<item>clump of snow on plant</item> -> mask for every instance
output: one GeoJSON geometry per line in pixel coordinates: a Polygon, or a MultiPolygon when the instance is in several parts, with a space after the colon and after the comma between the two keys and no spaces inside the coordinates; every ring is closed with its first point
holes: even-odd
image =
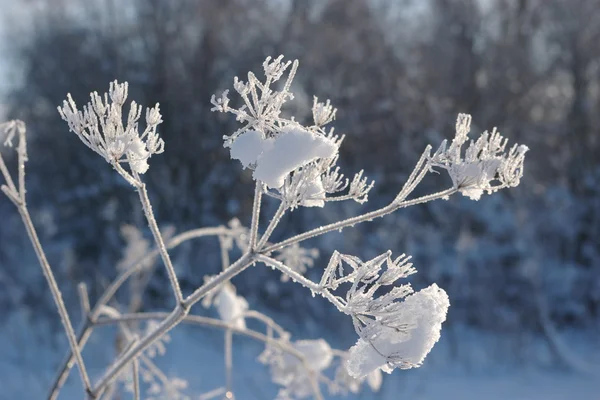
{"type": "Polygon", "coordinates": [[[523,175],[525,154],[528,150],[528,146],[515,144],[506,154],[505,151],[508,139],[503,138],[495,128],[490,132],[484,132],[475,142],[471,141],[463,157],[461,148],[467,142],[471,124],[471,116],[467,114],[459,114],[456,123],[456,134],[449,148],[445,139],[431,158],[432,165],[446,169],[451,177],[454,187],[464,195],[474,200],[478,200],[484,192],[492,193],[507,187],[515,187],[520,183],[520,179],[523,175]]]}
{"type": "Polygon", "coordinates": [[[214,302],[220,317],[225,322],[230,322],[235,327],[239,329],[245,329],[246,327],[245,321],[243,317],[245,311],[247,311],[249,307],[248,302],[241,296],[236,295],[235,288],[231,284],[227,285],[224,285],[216,297],[214,302]]]}
{"type": "MultiPolygon", "coordinates": [[[[236,289],[229,281],[221,286],[210,291],[208,295],[203,299],[202,304],[206,309],[212,305],[215,306],[221,320],[231,324],[234,328],[241,329],[245,329],[246,327],[244,316],[245,312],[249,309],[249,305],[245,298],[236,294],[236,289]]],[[[214,279],[214,275],[205,277],[205,282],[208,282],[214,279]]]]}
{"type": "Polygon", "coordinates": [[[381,326],[377,334],[367,338],[361,337],[351,349],[348,364],[349,373],[353,376],[360,377],[364,376],[379,368],[389,373],[395,368],[407,369],[420,366],[425,358],[439,338],[442,325],[446,318],[449,302],[446,292],[434,284],[405,298],[397,312],[404,325],[403,329],[396,330],[388,326],[381,326]]]}
{"type": "Polygon", "coordinates": [[[333,141],[324,136],[305,130],[301,127],[287,125],[276,138],[263,138],[259,132],[252,130],[246,132],[238,136],[231,146],[231,157],[240,160],[245,168],[255,164],[253,177],[265,183],[268,187],[276,189],[283,185],[285,177],[297,168],[301,167],[318,158],[331,158],[337,153],[337,147],[333,141]]]}
{"type": "Polygon", "coordinates": [[[323,207],[326,201],[335,201],[351,199],[361,203],[365,202],[372,187],[362,175],[362,171],[352,179],[352,183],[341,174],[336,166],[338,151],[343,138],[333,135],[333,129],[326,131],[323,126],[335,119],[336,109],[327,101],[321,104],[315,96],[313,107],[313,125],[301,125],[294,118],[288,119],[281,116],[281,107],[294,96],[289,90],[298,66],[298,62],[284,62],[282,55],[274,60],[267,58],[263,64],[265,79],[262,83],[252,72],[248,73],[248,82],[244,82],[235,77],[234,82],[234,89],[244,101],[238,108],[230,107],[229,91],[225,91],[220,97],[212,96],[213,111],[232,113],[243,126],[230,135],[224,135],[224,146],[230,148],[230,157],[239,160],[245,168],[253,169],[253,179],[266,185],[266,194],[281,200],[287,208],[293,209],[299,206],[312,207],[323,207]],[[271,85],[283,77],[286,72],[289,73],[281,91],[272,89],[271,85]],[[344,190],[349,187],[348,194],[341,196],[327,196],[344,190]]]}

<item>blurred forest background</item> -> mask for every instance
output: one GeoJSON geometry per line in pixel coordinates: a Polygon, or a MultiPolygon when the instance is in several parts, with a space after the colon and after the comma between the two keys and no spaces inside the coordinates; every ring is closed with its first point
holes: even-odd
{"type": "MultiPolygon", "coordinates": [[[[244,77],[247,71],[261,72],[261,62],[269,55],[301,60],[293,91],[297,95],[288,110],[300,118],[309,117],[313,94],[338,106],[336,132],[346,134],[340,162],[347,175],[362,170],[377,183],[366,206],[329,204],[324,208],[296,210],[285,218],[274,240],[389,202],[396,194],[426,144],[438,145],[444,138],[452,138],[457,112],[472,113],[476,134],[496,126],[508,139],[530,146],[522,186],[474,202],[461,196],[397,212],[393,216],[308,243],[322,254],[309,276],[316,276],[335,248],[365,259],[388,249],[413,255],[419,273],[412,280],[417,288],[434,281],[448,291],[452,305],[445,333],[451,337],[455,326],[497,333],[510,342],[515,358],[531,358],[530,337],[543,337],[559,361],[567,358],[556,336],[570,330],[599,331],[600,320],[600,0],[218,0],[92,0],[4,0],[3,16],[1,102],[4,119],[19,118],[27,122],[30,146],[28,170],[29,204],[64,293],[76,308],[75,286],[80,280],[88,283],[93,301],[116,272],[125,242],[120,230],[124,223],[147,229],[134,192],[102,159],[84,147],[55,111],[69,91],[80,105],[87,101],[90,91],[106,92],[110,80],[130,81],[130,98],[148,106],[159,101],[165,122],[158,128],[167,145],[164,155],[153,157],[146,178],[159,224],[175,226],[177,233],[194,227],[226,224],[235,216],[248,225],[253,189],[251,178],[223,149],[222,135],[235,129],[233,120],[210,112],[210,96],[230,87],[234,76],[244,77]]],[[[298,286],[280,283],[277,272],[258,268],[233,281],[252,306],[275,316],[288,314],[288,324],[301,326],[305,336],[334,335],[349,346],[355,337],[349,320],[298,286]]],[[[12,205],[4,198],[0,202],[0,310],[23,309],[33,318],[57,319],[39,267],[12,205]]],[[[200,284],[204,275],[219,271],[218,244],[208,241],[185,244],[173,254],[185,292],[200,284]]],[[[146,309],[164,308],[169,282],[158,268],[146,297],[146,309]]],[[[439,189],[448,182],[433,176],[424,181],[423,191],[439,189]]],[[[265,215],[272,215],[276,204],[268,202],[265,215]]]]}

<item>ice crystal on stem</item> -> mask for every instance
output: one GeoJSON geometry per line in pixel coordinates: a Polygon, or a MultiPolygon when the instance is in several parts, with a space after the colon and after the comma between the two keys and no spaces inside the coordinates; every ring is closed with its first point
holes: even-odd
{"type": "Polygon", "coordinates": [[[126,119],[126,123],[122,122],[124,115],[123,110],[128,94],[128,83],[119,83],[115,81],[110,83],[109,94],[100,95],[96,92],[91,93],[91,101],[80,112],[70,94],[58,110],[63,120],[67,122],[71,131],[75,132],[85,145],[100,155],[109,163],[115,167],[121,163],[128,163],[133,173],[142,174],[148,170],[148,160],[152,155],[162,153],[164,149],[164,142],[157,134],[157,127],[162,121],[158,103],[152,108],[146,108],[146,127],[142,133],[139,132],[139,123],[142,113],[142,107],[134,101],[131,102],[130,109],[126,119]]]}
{"type": "Polygon", "coordinates": [[[463,155],[462,147],[467,141],[471,123],[471,116],[467,114],[459,114],[456,123],[456,135],[449,148],[445,139],[439,148],[431,158],[432,166],[443,168],[447,170],[452,180],[454,187],[464,195],[474,200],[478,200],[484,192],[492,193],[503,188],[517,186],[523,174],[525,153],[529,150],[527,146],[515,144],[506,154],[505,151],[508,140],[503,138],[495,128],[490,132],[484,132],[475,142],[471,141],[463,155]]]}

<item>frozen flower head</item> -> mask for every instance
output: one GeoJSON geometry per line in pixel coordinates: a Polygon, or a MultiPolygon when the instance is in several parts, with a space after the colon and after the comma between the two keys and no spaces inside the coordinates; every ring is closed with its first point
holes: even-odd
{"type": "Polygon", "coordinates": [[[490,132],[484,132],[475,142],[471,141],[463,155],[462,147],[467,141],[471,123],[471,116],[466,114],[458,114],[456,126],[456,135],[449,148],[445,140],[432,157],[432,165],[448,170],[454,186],[464,195],[474,200],[478,200],[484,192],[492,193],[503,188],[517,186],[520,182],[523,172],[525,154],[528,150],[527,146],[515,144],[509,151],[505,152],[508,140],[503,138],[495,128],[490,132]]]}
{"type": "Polygon", "coordinates": [[[313,386],[310,379],[318,379],[314,374],[319,373],[329,367],[333,359],[333,351],[327,342],[321,338],[317,340],[303,340],[290,343],[297,354],[284,353],[283,351],[279,350],[270,349],[268,357],[260,357],[261,362],[265,363],[270,365],[273,382],[284,387],[279,394],[278,398],[287,399],[300,399],[309,397],[313,395],[313,386]]]}
{"type": "MultiPolygon", "coordinates": [[[[132,100],[125,122],[123,110],[128,94],[128,84],[115,81],[110,83],[109,93],[101,96],[96,92],[91,93],[91,100],[80,112],[70,94],[58,110],[63,120],[67,122],[71,131],[75,132],[88,147],[100,155],[123,175],[120,164],[127,163],[134,174],[144,174],[148,169],[148,159],[154,154],[161,154],[164,149],[164,141],[158,137],[157,127],[162,121],[158,103],[152,108],[147,108],[145,116],[146,126],[142,133],[139,132],[139,123],[142,113],[142,107],[132,100]]],[[[131,183],[135,180],[128,179],[131,183]]]]}
{"type": "Polygon", "coordinates": [[[351,283],[351,288],[347,291],[345,301],[339,298],[340,310],[351,316],[355,329],[359,336],[357,343],[350,350],[346,365],[349,375],[355,378],[363,378],[379,368],[390,373],[394,368],[411,368],[420,366],[426,356],[440,337],[441,323],[445,320],[449,302],[446,293],[435,284],[414,294],[410,284],[396,284],[396,280],[403,279],[416,272],[408,256],[402,255],[393,260],[389,251],[368,261],[362,261],[356,257],[334,253],[325,273],[322,283],[326,288],[335,289],[344,283],[351,283]],[[345,271],[344,264],[351,266],[351,273],[345,271]]]}
{"type": "MultiPolygon", "coordinates": [[[[287,101],[293,99],[293,95],[289,90],[298,66],[298,62],[284,62],[282,56],[272,60],[269,56],[263,64],[265,78],[263,83],[252,73],[248,73],[248,82],[244,82],[235,77],[234,88],[243,101],[241,107],[231,108],[227,90],[220,98],[212,97],[213,111],[232,113],[243,126],[232,134],[224,136],[224,145],[230,149],[231,158],[239,160],[245,168],[253,169],[253,178],[266,186],[268,194],[280,199],[291,209],[299,206],[312,207],[322,207],[329,195],[346,189],[349,185],[335,166],[341,138],[333,135],[332,130],[327,133],[323,127],[335,118],[336,109],[332,107],[329,101],[321,104],[315,97],[313,107],[313,123],[307,127],[292,119],[281,117],[281,109],[287,101]],[[281,79],[287,72],[287,77],[281,90],[274,90],[271,86],[281,79]]],[[[336,199],[353,199],[360,202],[366,201],[367,195],[372,186],[366,183],[361,174],[360,178],[353,180],[348,195],[336,199]]]]}
{"type": "Polygon", "coordinates": [[[434,284],[427,288],[406,297],[396,309],[394,319],[401,323],[388,324],[380,320],[376,320],[361,333],[361,337],[355,345],[350,350],[350,355],[347,366],[350,374],[357,377],[366,376],[378,368],[389,373],[395,368],[407,369],[420,366],[426,357],[440,337],[441,325],[445,321],[449,303],[447,293],[434,284]]]}

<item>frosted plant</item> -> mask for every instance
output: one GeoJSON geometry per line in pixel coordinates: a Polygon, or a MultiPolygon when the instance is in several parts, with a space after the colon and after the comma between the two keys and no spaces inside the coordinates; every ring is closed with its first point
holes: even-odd
{"type": "Polygon", "coordinates": [[[389,204],[377,209],[315,228],[273,243],[271,237],[282,218],[299,207],[324,207],[327,202],[351,200],[364,204],[373,185],[362,171],[346,179],[337,164],[343,139],[324,127],[335,119],[336,110],[329,101],[323,103],[314,98],[311,122],[305,124],[282,115],[282,108],[293,96],[290,90],[299,62],[284,62],[283,57],[267,58],[263,64],[264,80],[249,72],[247,82],[234,78],[233,86],[240,103],[233,107],[226,90],[220,97],[212,96],[213,110],[234,115],[241,127],[223,138],[231,157],[252,171],[255,187],[251,219],[246,227],[238,218],[216,227],[202,227],[174,235],[158,228],[142,175],[149,170],[149,157],[163,152],[164,144],[156,131],[162,119],[157,105],[146,110],[146,129],[139,131],[142,107],[132,101],[128,115],[123,112],[128,90],[128,83],[111,82],[108,95],[91,94],[91,102],[79,110],[70,95],[58,110],[72,132],[103,158],[136,190],[154,242],[153,246],[136,227],[123,228],[127,244],[122,261],[117,264],[118,274],[92,307],[84,283],[78,286],[83,319],[78,331],[74,329],[56,281],[30,217],[25,196],[25,164],[28,158],[24,122],[13,121],[0,125],[0,139],[10,148],[18,139],[16,180],[0,154],[0,171],[6,182],[0,187],[19,212],[45,276],[68,339],[69,350],[50,389],[48,399],[56,399],[73,366],[77,365],[87,399],[120,397],[119,390],[130,392],[134,399],[149,398],[187,399],[187,383],[179,377],[168,378],[150,359],[167,351],[168,331],[182,323],[223,330],[225,378],[195,399],[235,398],[233,351],[233,336],[244,337],[264,343],[265,348],[258,361],[269,366],[273,382],[280,384],[279,399],[307,398],[323,399],[322,388],[327,388],[330,394],[358,393],[365,383],[375,392],[382,386],[382,371],[419,367],[438,339],[450,303],[446,293],[435,284],[415,292],[404,280],[416,271],[406,254],[393,259],[390,250],[366,262],[356,256],[334,252],[317,282],[303,276],[311,266],[315,271],[316,250],[301,247],[303,241],[380,218],[403,208],[451,196],[458,192],[473,199],[520,183],[527,146],[515,145],[505,152],[507,141],[495,130],[484,133],[462,150],[468,139],[471,116],[459,114],[454,139],[449,146],[445,140],[433,154],[431,145],[425,148],[406,181],[389,204]],[[337,310],[351,317],[358,339],[349,350],[335,349],[323,340],[291,340],[292,335],[263,313],[252,310],[247,301],[236,293],[230,279],[262,264],[281,272],[283,281],[289,280],[328,300],[337,310]],[[204,283],[184,297],[168,251],[187,241],[207,237],[218,239],[222,271],[214,276],[204,276],[204,283]],[[117,346],[117,357],[93,383],[81,354],[91,334],[101,325],[115,325],[123,346],[117,346]],[[159,255],[168,277],[175,306],[169,311],[139,312],[150,274],[159,255]],[[444,190],[418,197],[410,196],[427,174],[447,169],[452,185],[444,190]],[[280,204],[266,227],[259,229],[264,194],[280,204]],[[192,306],[199,302],[217,307],[219,319],[189,313],[192,306]],[[121,305],[114,296],[130,280],[128,305],[121,305]],[[229,260],[235,245],[242,254],[236,261],[229,260]]]}
{"type": "Polygon", "coordinates": [[[147,108],[145,116],[146,127],[142,133],[139,132],[139,122],[143,109],[135,101],[131,102],[126,124],[123,120],[123,110],[128,94],[128,83],[119,83],[115,81],[110,83],[109,93],[101,96],[96,92],[91,93],[91,100],[80,112],[70,94],[58,109],[62,119],[66,121],[71,131],[75,132],[88,147],[100,155],[130,182],[135,182],[136,178],[131,176],[120,167],[120,163],[128,163],[133,174],[144,174],[148,169],[148,159],[154,154],[161,154],[164,149],[164,142],[159,137],[156,131],[162,120],[158,103],[152,108],[147,108]]]}
{"type": "Polygon", "coordinates": [[[212,110],[234,114],[244,125],[232,134],[224,136],[224,146],[230,148],[231,157],[240,161],[244,167],[252,169],[254,179],[273,190],[265,193],[281,200],[284,207],[292,209],[299,206],[314,207],[323,207],[326,200],[337,200],[352,198],[359,202],[364,202],[369,191],[374,186],[367,184],[366,178],[362,178],[362,171],[353,179],[348,196],[327,198],[327,194],[335,193],[345,189],[348,184],[335,166],[338,150],[343,138],[333,135],[333,130],[325,131],[324,126],[334,120],[336,111],[329,102],[320,103],[315,96],[313,107],[313,125],[307,126],[301,125],[294,120],[281,117],[281,109],[287,100],[294,99],[289,89],[298,67],[298,62],[284,62],[282,55],[274,60],[267,58],[263,65],[265,83],[261,82],[253,73],[249,73],[247,83],[234,78],[234,88],[244,102],[238,109],[230,107],[229,91],[225,91],[218,100],[215,95],[211,100],[214,106],[212,110]],[[282,91],[272,90],[271,85],[281,79],[289,68],[289,72],[282,91]]]}
{"type": "Polygon", "coordinates": [[[449,148],[445,139],[432,158],[432,165],[447,169],[454,185],[462,194],[474,200],[478,200],[485,191],[491,193],[506,187],[514,187],[518,185],[523,174],[523,163],[528,147],[524,145],[514,145],[508,152],[504,153],[509,140],[503,138],[495,128],[490,132],[484,132],[476,141],[469,144],[463,156],[462,147],[467,141],[471,123],[471,116],[466,114],[459,114],[456,124],[456,135],[449,148]],[[496,180],[497,184],[491,185],[496,180]]]}

